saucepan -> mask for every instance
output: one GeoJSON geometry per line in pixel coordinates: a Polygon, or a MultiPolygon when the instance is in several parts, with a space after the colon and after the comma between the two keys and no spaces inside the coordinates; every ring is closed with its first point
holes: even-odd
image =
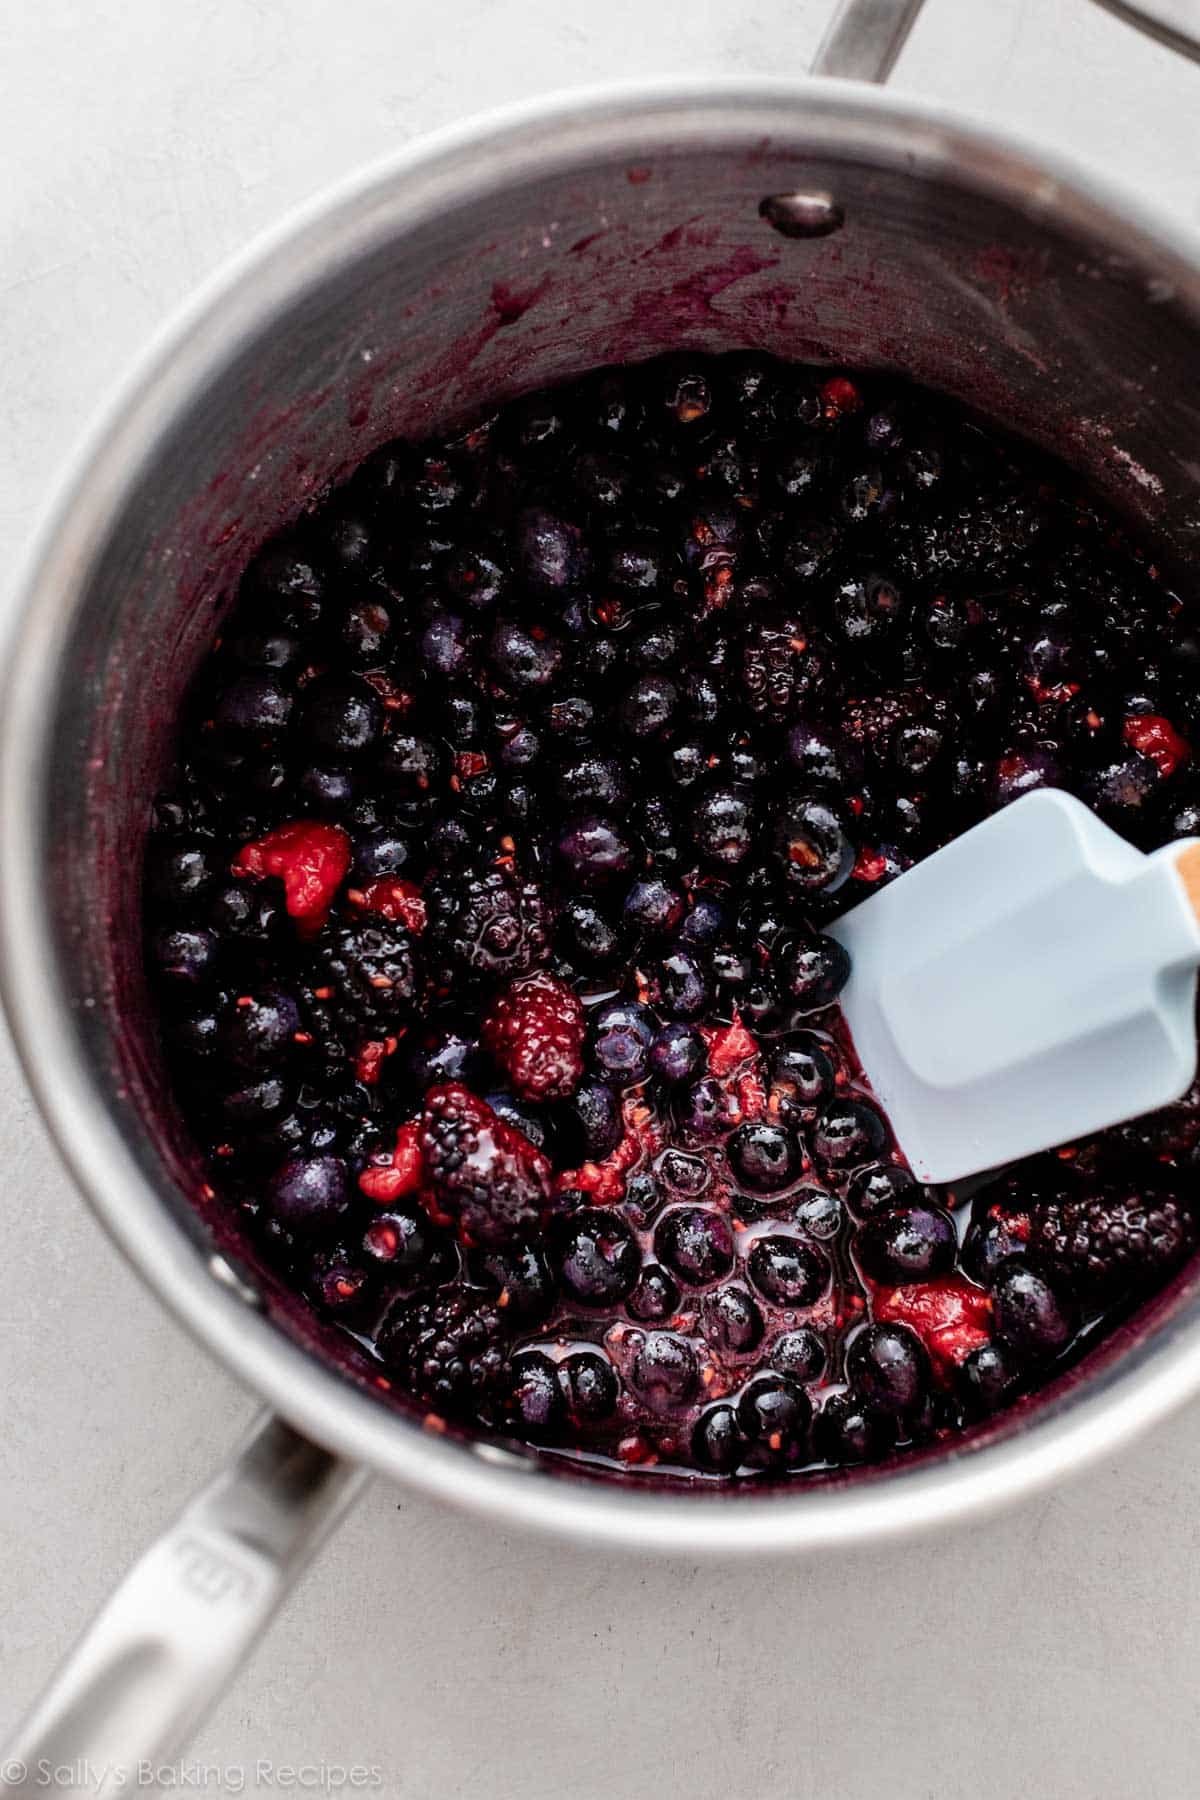
{"type": "MultiPolygon", "coordinates": [[[[1188,1270],[1071,1375],[952,1449],[879,1474],[724,1497],[569,1477],[503,1446],[434,1435],[357,1383],[216,1216],[196,1208],[197,1162],[166,1091],[141,976],[138,867],[150,796],[170,758],[176,705],[251,549],[388,437],[431,433],[498,401],[599,364],[642,359],[671,347],[762,349],[801,360],[889,368],[962,398],[1074,464],[1180,566],[1200,548],[1200,239],[1047,150],[882,87],[920,0],[848,0],[833,23],[811,79],[671,82],[564,97],[444,134],[324,199],[221,277],[159,345],[89,443],[46,528],[19,607],[0,722],[0,878],[4,993],[17,1046],[50,1128],[95,1212],[166,1306],[272,1410],[121,1585],[11,1747],[28,1772],[9,1791],[36,1791],[38,1759],[130,1765],[172,1754],[237,1664],[304,1563],[373,1471],[509,1526],[539,1526],[579,1540],[724,1557],[832,1549],[949,1521],[1009,1502],[1115,1448],[1200,1389],[1200,1277],[1188,1270]]],[[[1183,0],[1136,5],[1112,7],[1192,54],[1183,0]]]]}

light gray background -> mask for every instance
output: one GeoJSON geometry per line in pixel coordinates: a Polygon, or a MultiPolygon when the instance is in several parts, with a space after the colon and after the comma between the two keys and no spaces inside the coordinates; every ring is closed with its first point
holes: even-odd
{"type": "MultiPolygon", "coordinates": [[[[1029,1791],[1063,1800],[1176,1800],[1200,1785],[1196,1691],[1200,1636],[1200,1408],[1106,1467],[1000,1521],[894,1550],[738,1569],[629,1562],[503,1535],[377,1484],[324,1556],[195,1746],[192,1759],[215,1764],[358,1762],[380,1765],[386,1796],[641,1800],[734,1795],[823,1800],[1013,1800],[1029,1791]]],[[[805,67],[828,10],[820,0],[249,0],[15,0],[0,18],[0,579],[5,585],[67,450],[116,374],[201,277],[292,204],[357,165],[434,126],[541,89],[658,72],[784,72],[805,67]]],[[[159,1311],[85,1214],[49,1149],[6,1047],[0,1050],[0,1356],[0,1737],[121,1569],[210,1467],[252,1412],[252,1402],[159,1311]]],[[[930,0],[896,82],[1036,132],[1200,222],[1200,74],[1079,0],[930,0]]]]}

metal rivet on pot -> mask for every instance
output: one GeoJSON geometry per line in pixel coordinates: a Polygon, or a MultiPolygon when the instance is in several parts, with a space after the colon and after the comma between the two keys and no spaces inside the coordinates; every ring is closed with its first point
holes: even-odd
{"type": "Polygon", "coordinates": [[[828,235],[842,227],[845,221],[844,209],[826,192],[794,192],[766,196],[759,204],[759,215],[781,234],[793,238],[818,238],[828,235]]]}
{"type": "Polygon", "coordinates": [[[259,1308],[262,1304],[261,1296],[255,1288],[239,1274],[225,1257],[218,1253],[213,1253],[208,1260],[209,1271],[218,1282],[232,1292],[247,1305],[259,1308]]]}

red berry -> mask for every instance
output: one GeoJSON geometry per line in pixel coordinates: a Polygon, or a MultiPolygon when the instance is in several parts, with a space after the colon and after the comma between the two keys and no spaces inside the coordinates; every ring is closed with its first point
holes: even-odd
{"type": "Polygon", "coordinates": [[[906,1324],[921,1338],[935,1365],[958,1364],[973,1350],[990,1341],[991,1303],[988,1295],[955,1275],[925,1283],[915,1283],[893,1288],[878,1287],[873,1294],[872,1309],[875,1321],[906,1324]]]}
{"type": "Polygon", "coordinates": [[[390,921],[402,924],[407,931],[418,936],[426,925],[426,908],[424,899],[417,884],[395,876],[385,876],[374,880],[362,889],[352,889],[347,898],[362,911],[379,914],[390,921]]]}
{"type": "Polygon", "coordinates": [[[499,1245],[539,1230],[552,1204],[550,1163],[522,1133],[497,1115],[489,1105],[460,1083],[444,1083],[429,1089],[417,1138],[437,1220],[455,1222],[460,1239],[467,1244],[499,1245]]]}
{"type": "Polygon", "coordinates": [[[1150,758],[1157,766],[1162,777],[1169,778],[1181,764],[1190,758],[1191,747],[1167,718],[1160,715],[1144,714],[1127,717],[1123,729],[1124,739],[1133,749],[1150,758]]]}
{"type": "Polygon", "coordinates": [[[302,820],[286,823],[257,840],[244,845],[233,862],[233,873],[258,878],[273,876],[283,880],[287,913],[297,919],[303,931],[313,932],[326,922],[337,892],[349,869],[351,858],[350,837],[339,827],[319,822],[302,820]]]}
{"type": "Polygon", "coordinates": [[[410,1121],[399,1128],[389,1165],[368,1167],[359,1176],[358,1187],[370,1200],[382,1205],[389,1205],[398,1199],[419,1189],[424,1181],[424,1166],[419,1143],[419,1121],[410,1121]]]}
{"type": "Polygon", "coordinates": [[[496,998],[482,1024],[481,1041],[507,1075],[516,1097],[535,1102],[568,1098],[573,1093],[583,1074],[582,1054],[585,1031],[582,1003],[570,987],[550,974],[541,972],[516,980],[496,998]]]}

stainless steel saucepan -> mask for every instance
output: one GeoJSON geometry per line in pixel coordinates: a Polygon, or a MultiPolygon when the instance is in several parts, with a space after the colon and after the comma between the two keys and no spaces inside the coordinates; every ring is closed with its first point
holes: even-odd
{"type": "MultiPolygon", "coordinates": [[[[911,25],[920,0],[846,0],[809,80],[669,83],[569,96],[444,134],[323,200],[219,279],[157,349],[91,440],[45,533],[24,593],[0,719],[0,883],[4,998],[27,1073],[62,1152],[99,1217],[174,1314],[274,1410],[125,1580],[10,1748],[29,1768],[7,1791],[35,1793],[37,1759],[131,1765],[173,1754],[245,1652],[296,1574],[372,1470],[493,1518],[622,1546],[733,1554],[827,1550],[955,1519],[1010,1501],[1105,1453],[1200,1389],[1200,1296],[1187,1274],[1060,1384],[949,1451],[889,1472],[725,1497],[571,1478],[513,1450],[432,1435],[324,1356],[318,1329],[191,1201],[202,1177],[164,1085],[140,969],[138,868],[149,799],[171,755],[172,717],[242,563],[260,541],[387,437],[433,432],[489,403],[603,363],[640,359],[673,346],[760,348],[798,359],[892,368],[962,398],[1077,465],[1173,559],[1200,549],[1200,240],[1052,153],[879,86],[911,25]]],[[[1188,49],[1190,0],[1112,7],[1188,49]]]]}

